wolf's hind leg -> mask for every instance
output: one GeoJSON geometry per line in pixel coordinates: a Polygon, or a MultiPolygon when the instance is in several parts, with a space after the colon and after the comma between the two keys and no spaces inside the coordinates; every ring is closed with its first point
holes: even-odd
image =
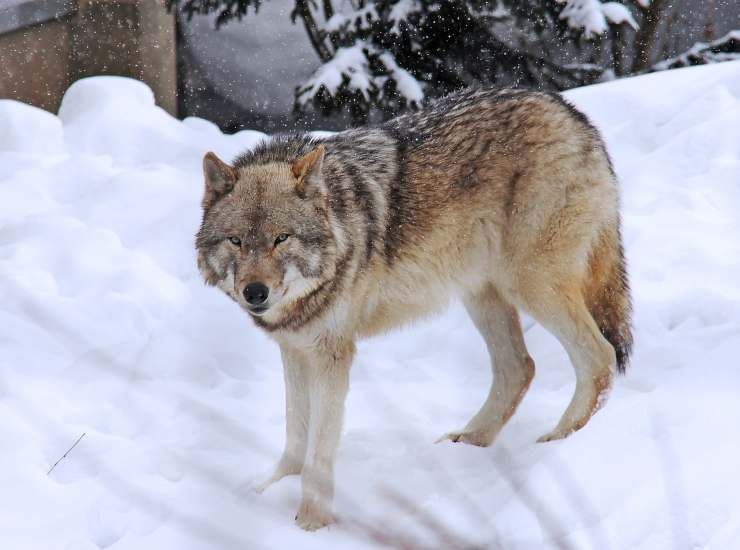
{"type": "Polygon", "coordinates": [[[462,442],[480,446],[489,446],[507,421],[512,416],[527,390],[534,375],[534,364],[525,346],[517,309],[505,300],[493,285],[489,284],[480,291],[468,297],[464,301],[467,311],[486,343],[492,361],[493,381],[487,398],[477,414],[471,419],[463,430],[447,434],[439,440],[449,439],[455,442],[462,442]]]}
{"type": "Polygon", "coordinates": [[[597,410],[603,405],[610,390],[616,367],[616,358],[614,349],[603,336],[586,306],[580,289],[574,285],[564,285],[558,289],[548,288],[543,292],[527,296],[525,300],[525,308],[548,330],[557,337],[566,350],[574,367],[576,375],[576,389],[571,401],[555,429],[539,438],[539,443],[564,438],[583,427],[597,410]]]}
{"type": "Polygon", "coordinates": [[[306,455],[310,409],[308,389],[308,365],[304,356],[299,352],[282,347],[281,351],[284,371],[286,398],[286,439],[285,448],[281,457],[272,474],[254,489],[261,494],[266,488],[288,475],[296,475],[301,473],[306,455]]]}

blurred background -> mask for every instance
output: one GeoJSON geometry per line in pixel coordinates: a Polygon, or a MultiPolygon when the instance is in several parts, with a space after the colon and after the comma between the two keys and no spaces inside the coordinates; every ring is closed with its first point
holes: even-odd
{"type": "Polygon", "coordinates": [[[55,112],[68,86],[79,78],[101,74],[129,76],[146,82],[154,91],[159,105],[177,117],[197,116],[212,120],[228,133],[246,128],[270,132],[303,128],[334,129],[383,120],[406,109],[414,109],[425,100],[464,86],[486,83],[520,85],[559,90],[641,73],[740,58],[740,0],[626,0],[607,2],[596,0],[494,0],[490,1],[362,0],[0,0],[0,98],[15,99],[55,112]]]}

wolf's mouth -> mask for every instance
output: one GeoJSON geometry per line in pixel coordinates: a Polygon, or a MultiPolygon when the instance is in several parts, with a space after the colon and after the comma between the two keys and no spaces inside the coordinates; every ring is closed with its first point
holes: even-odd
{"type": "Polygon", "coordinates": [[[269,308],[269,306],[263,305],[265,306],[248,307],[247,309],[249,313],[253,315],[260,316],[266,312],[269,308]]]}

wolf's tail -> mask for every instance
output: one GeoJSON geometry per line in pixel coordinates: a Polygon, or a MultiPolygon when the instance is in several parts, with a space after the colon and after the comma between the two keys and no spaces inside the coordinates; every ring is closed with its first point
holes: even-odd
{"type": "Polygon", "coordinates": [[[618,373],[625,373],[632,347],[631,312],[631,299],[620,232],[617,224],[604,230],[594,244],[589,259],[587,276],[584,291],[584,297],[588,308],[604,337],[615,349],[618,373]]]}

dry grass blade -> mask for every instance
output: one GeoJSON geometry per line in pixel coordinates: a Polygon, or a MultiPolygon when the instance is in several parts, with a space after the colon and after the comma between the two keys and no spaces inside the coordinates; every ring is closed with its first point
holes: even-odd
{"type": "Polygon", "coordinates": [[[56,461],[48,471],[46,475],[50,475],[51,473],[56,467],[76,446],[86,434],[86,432],[83,432],[70,448],[56,461]]]}

